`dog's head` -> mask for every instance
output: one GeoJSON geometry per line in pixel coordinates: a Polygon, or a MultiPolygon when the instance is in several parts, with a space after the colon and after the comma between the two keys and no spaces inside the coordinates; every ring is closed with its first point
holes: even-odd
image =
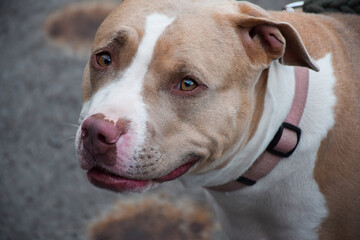
{"type": "Polygon", "coordinates": [[[253,136],[262,113],[266,84],[266,70],[272,61],[279,59],[284,64],[305,66],[315,68],[295,30],[288,24],[276,21],[265,11],[255,5],[230,1],[178,1],[162,0],[158,1],[133,0],[125,1],[103,22],[96,35],[90,59],[84,71],[83,86],[83,98],[84,104],[80,118],[81,125],[77,133],[76,145],[81,166],[88,171],[88,178],[95,185],[117,191],[141,191],[160,182],[172,180],[187,172],[199,175],[218,170],[231,163],[233,155],[241,150],[253,136]]]}

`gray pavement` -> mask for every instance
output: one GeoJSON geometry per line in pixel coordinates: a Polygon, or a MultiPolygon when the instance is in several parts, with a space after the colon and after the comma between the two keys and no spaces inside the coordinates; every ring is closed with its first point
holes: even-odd
{"type": "MultiPolygon", "coordinates": [[[[35,0],[0,0],[0,171],[0,240],[20,239],[53,239],[86,239],[86,230],[89,223],[105,212],[116,202],[140,198],[140,195],[121,195],[98,189],[89,184],[84,173],[79,167],[75,157],[74,138],[78,115],[81,108],[80,91],[82,72],[86,62],[85,54],[77,52],[72,53],[71,48],[66,49],[49,41],[44,30],[44,21],[49,14],[79,0],[49,0],[45,1],[35,0]]],[[[164,184],[149,194],[164,194],[172,198],[187,198],[190,202],[206,204],[202,189],[185,189],[177,181],[164,184]]],[[[254,2],[268,9],[279,9],[288,1],[260,0],[254,2]]],[[[212,239],[222,239],[221,233],[215,233],[212,239]]]]}

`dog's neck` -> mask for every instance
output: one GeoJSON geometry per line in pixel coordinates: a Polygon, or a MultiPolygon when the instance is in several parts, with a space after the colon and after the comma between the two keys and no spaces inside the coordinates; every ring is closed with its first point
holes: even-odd
{"type": "MultiPolygon", "coordinates": [[[[282,161],[261,181],[251,187],[244,188],[239,191],[227,192],[207,191],[209,197],[214,203],[216,213],[225,228],[229,228],[223,230],[230,232],[231,239],[316,239],[316,231],[308,231],[305,235],[294,237],[295,232],[299,229],[314,229],[316,225],[327,213],[325,207],[325,199],[320,193],[318,186],[314,180],[313,171],[317,157],[317,153],[322,139],[326,136],[328,129],[332,127],[334,123],[333,115],[329,115],[333,110],[335,102],[333,86],[335,82],[331,61],[331,54],[318,61],[321,70],[319,74],[310,70],[310,80],[309,93],[304,113],[299,126],[303,131],[302,139],[297,149],[291,157],[282,161]],[[283,232],[284,227],[288,229],[287,233],[283,232]],[[308,200],[311,195],[311,201],[308,200]]],[[[281,99],[281,94],[286,94],[285,89],[291,90],[293,86],[293,72],[288,72],[288,79],[277,78],[279,82],[274,82],[274,76],[282,76],[276,74],[279,70],[286,71],[294,69],[275,64],[275,68],[270,69],[267,90],[263,115],[258,128],[254,136],[247,146],[237,155],[236,161],[247,161],[246,156],[241,155],[242,151],[249,154],[251,150],[260,152],[266,148],[266,144],[261,145],[260,137],[264,137],[263,141],[270,141],[271,137],[267,138],[273,128],[276,133],[275,123],[281,119],[277,114],[282,115],[282,120],[287,116],[281,110],[290,110],[290,106],[284,107],[287,103],[281,99]],[[275,108],[280,102],[284,108],[275,108]],[[281,87],[285,83],[289,83],[290,87],[281,87]],[[265,131],[262,136],[260,131],[265,131]],[[271,114],[272,110],[276,113],[271,114]]],[[[247,156],[257,158],[257,154],[247,156]]],[[[228,177],[224,173],[222,177],[228,177]]],[[[242,164],[236,162],[239,166],[242,164]]]]}
{"type": "Polygon", "coordinates": [[[301,130],[298,126],[304,111],[307,97],[309,84],[309,70],[306,68],[296,67],[294,71],[296,84],[295,92],[290,111],[283,123],[263,154],[262,153],[246,172],[235,180],[229,182],[221,185],[206,187],[208,189],[216,191],[224,192],[240,190],[245,187],[249,187],[255,184],[259,180],[267,176],[281,159],[290,157],[296,149],[301,137],[301,130]]]}

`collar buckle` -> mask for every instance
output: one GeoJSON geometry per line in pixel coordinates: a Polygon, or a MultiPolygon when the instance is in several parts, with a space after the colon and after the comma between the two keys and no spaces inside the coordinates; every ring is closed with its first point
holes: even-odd
{"type": "Polygon", "coordinates": [[[287,158],[291,156],[296,149],[300,141],[301,135],[301,129],[294,125],[287,122],[283,122],[280,127],[276,134],[268,146],[266,150],[270,153],[271,153],[282,158],[287,158]],[[292,133],[296,133],[296,142],[292,141],[291,140],[289,145],[289,138],[292,138],[292,133]],[[282,150],[286,150],[285,152],[282,150]]]}

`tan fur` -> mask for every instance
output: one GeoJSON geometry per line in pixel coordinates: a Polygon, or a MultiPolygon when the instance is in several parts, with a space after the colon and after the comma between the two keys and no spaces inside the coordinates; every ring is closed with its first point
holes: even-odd
{"type": "Polygon", "coordinates": [[[334,127],[323,142],[319,150],[314,175],[321,191],[325,196],[330,213],[328,218],[323,223],[321,229],[319,229],[320,239],[328,240],[347,239],[353,240],[360,239],[360,216],[359,212],[360,206],[360,111],[359,103],[360,99],[360,17],[355,15],[331,14],[327,15],[312,15],[272,12],[273,16],[277,18],[292,24],[300,34],[310,54],[316,59],[323,57],[327,53],[332,52],[334,69],[337,80],[335,91],[337,98],[337,104],[335,108],[336,122],[334,127]]]}
{"type": "Polygon", "coordinates": [[[255,105],[255,111],[254,111],[250,128],[249,140],[248,141],[253,137],[255,133],[264,109],[264,102],[266,91],[268,75],[268,69],[265,69],[262,73],[257,84],[256,83],[255,90],[256,96],[254,96],[256,102],[255,105]]]}

